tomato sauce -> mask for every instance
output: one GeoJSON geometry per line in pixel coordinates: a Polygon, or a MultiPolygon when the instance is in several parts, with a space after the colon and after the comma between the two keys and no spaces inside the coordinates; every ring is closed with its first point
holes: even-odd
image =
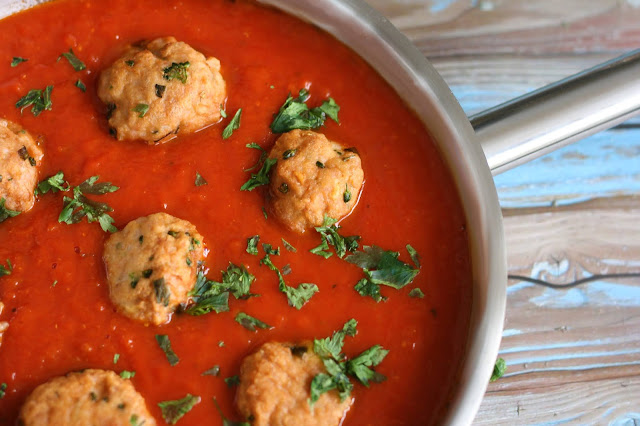
{"type": "Polygon", "coordinates": [[[328,336],[350,318],[358,320],[358,335],[346,339],[344,351],[350,357],[377,343],[391,351],[377,370],[388,377],[386,382],[365,387],[355,384],[355,402],[346,418],[345,425],[434,423],[447,403],[463,354],[471,310],[471,271],[464,214],[452,178],[423,125],[384,80],[355,53],[315,27],[275,10],[244,1],[208,0],[109,0],[58,0],[0,21],[0,116],[19,123],[40,139],[45,153],[40,179],[62,171],[73,186],[96,174],[121,188],[99,198],[114,208],[115,225],[120,229],[134,218],[162,211],[194,223],[210,251],[206,263],[209,278],[217,281],[229,262],[245,265],[256,278],[251,291],[261,295],[244,301],[230,298],[230,312],[194,317],[177,313],[167,326],[146,326],[119,315],[109,299],[101,253],[107,235],[97,223],[61,224],[57,219],[62,207],[63,193],[40,195],[33,209],[0,224],[0,260],[11,259],[14,273],[0,278],[0,299],[5,305],[0,320],[10,322],[0,347],[0,381],[8,384],[6,396],[0,400],[0,424],[13,425],[21,404],[35,387],[53,377],[86,367],[135,371],[134,386],[144,396],[153,415],[163,424],[157,402],[182,398],[189,392],[203,400],[179,421],[178,425],[222,424],[212,400],[215,396],[228,417],[240,420],[233,404],[235,389],[229,389],[222,378],[238,374],[242,358],[267,340],[298,341],[328,336]],[[334,256],[326,260],[308,251],[321,242],[315,230],[300,235],[289,232],[272,217],[263,217],[264,193],[239,191],[259,153],[244,146],[253,141],[269,150],[278,136],[271,134],[268,126],[289,92],[295,93],[304,86],[310,90],[312,107],[331,95],[340,106],[340,125],[329,120],[321,130],[331,139],[360,150],[366,180],[358,206],[342,223],[342,235],[362,235],[361,243],[401,252],[401,259],[410,262],[404,245],[411,244],[421,254],[421,270],[414,283],[399,291],[382,286],[387,302],[375,303],[352,289],[362,276],[362,270],[334,256]],[[171,35],[220,60],[228,89],[227,120],[194,134],[184,135],[164,145],[148,146],[141,142],[119,142],[109,136],[103,107],[95,93],[97,76],[132,42],[171,35]],[[290,264],[293,272],[285,277],[288,284],[316,283],[321,290],[299,311],[287,305],[286,297],[278,291],[276,274],[245,251],[247,238],[258,233],[262,241],[281,247],[282,256],[271,256],[278,268],[290,264]],[[27,109],[23,114],[13,104],[30,90],[53,84],[52,109],[35,118],[27,109]],[[274,329],[249,332],[233,320],[242,311],[272,325],[274,329]],[[153,336],[167,334],[180,361],[172,368],[153,336]],[[238,108],[243,109],[240,129],[223,141],[222,130],[238,108]],[[88,68],[78,73],[59,55],[71,48],[88,68]],[[220,377],[200,375],[215,364],[220,366],[220,377]],[[425,298],[409,298],[408,293],[415,286],[423,290],[425,298]],[[13,69],[9,64],[14,55],[29,59],[13,69]],[[207,186],[194,186],[196,171],[208,181],[207,186]],[[282,237],[298,249],[296,254],[283,249],[282,237]],[[88,86],[85,94],[74,85],[79,78],[88,86]]]}

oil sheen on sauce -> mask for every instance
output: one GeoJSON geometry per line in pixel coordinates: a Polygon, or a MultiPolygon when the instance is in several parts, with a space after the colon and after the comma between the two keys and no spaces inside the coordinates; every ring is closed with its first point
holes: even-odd
{"type": "Polygon", "coordinates": [[[213,402],[215,397],[228,417],[240,420],[233,407],[234,392],[222,379],[238,374],[242,358],[267,340],[298,341],[328,336],[350,318],[358,320],[358,336],[346,339],[344,350],[350,357],[377,343],[391,351],[377,370],[388,378],[383,384],[355,385],[355,402],[345,420],[346,425],[430,424],[446,404],[462,358],[469,323],[471,300],[471,272],[464,215],[452,179],[423,125],[381,78],[364,61],[325,32],[277,11],[242,0],[137,0],[59,0],[0,21],[0,116],[21,124],[40,140],[45,153],[40,179],[62,170],[73,186],[94,175],[121,188],[100,198],[114,208],[115,225],[120,229],[134,218],[162,211],[192,222],[204,237],[209,252],[206,264],[211,279],[218,280],[229,262],[244,265],[257,277],[251,291],[261,295],[244,301],[230,298],[230,312],[197,317],[175,314],[170,324],[158,327],[141,325],[118,314],[109,300],[101,254],[106,235],[96,223],[60,224],[57,219],[62,207],[62,193],[40,196],[32,210],[0,224],[0,259],[11,259],[14,273],[0,278],[0,299],[5,305],[0,320],[10,322],[0,347],[0,381],[8,384],[6,396],[0,400],[0,424],[13,426],[21,403],[38,384],[71,371],[88,368],[136,371],[132,382],[162,425],[158,402],[198,394],[203,400],[177,423],[181,425],[222,424],[213,402]],[[321,130],[328,138],[359,149],[366,180],[358,206],[342,223],[342,235],[361,235],[361,243],[401,252],[401,259],[410,262],[404,245],[411,244],[421,254],[421,270],[414,283],[401,290],[381,288],[388,301],[376,303],[353,290],[363,271],[334,256],[326,260],[308,252],[321,241],[314,230],[298,236],[263,214],[264,198],[262,191],[240,192],[259,153],[244,146],[253,141],[269,150],[277,137],[269,132],[269,124],[288,94],[305,87],[310,90],[312,107],[331,95],[341,107],[339,124],[329,120],[321,130]],[[103,107],[95,95],[96,78],[130,42],[170,35],[221,61],[228,90],[227,112],[243,109],[241,127],[226,141],[220,136],[228,120],[160,146],[148,146],[141,142],[118,142],[109,136],[103,107]],[[278,267],[292,265],[286,283],[316,282],[320,290],[300,311],[291,308],[278,288],[276,275],[245,251],[247,238],[258,233],[262,241],[281,247],[282,256],[272,258],[278,267]],[[27,109],[22,116],[14,103],[30,90],[53,84],[52,109],[35,118],[27,109]],[[275,327],[253,333],[239,326],[233,318],[241,310],[275,327]],[[154,340],[156,334],[167,334],[180,361],[172,368],[154,340]],[[70,48],[88,67],[76,73],[65,60],[55,60],[70,48]],[[215,364],[220,366],[220,377],[200,375],[215,364]],[[414,286],[425,292],[423,300],[407,296],[414,286]],[[207,186],[194,186],[196,171],[208,181],[207,186]],[[28,62],[10,68],[13,56],[28,58],[28,62]],[[298,249],[296,254],[283,249],[282,237],[298,249]],[[79,78],[88,86],[85,94],[74,85],[79,78]]]}

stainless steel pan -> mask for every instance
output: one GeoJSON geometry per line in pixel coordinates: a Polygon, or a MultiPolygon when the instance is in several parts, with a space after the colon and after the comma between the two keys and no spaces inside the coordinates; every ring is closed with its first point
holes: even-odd
{"type": "MultiPolygon", "coordinates": [[[[571,142],[617,124],[640,111],[640,50],[469,118],[465,114],[445,82],[417,49],[387,20],[361,0],[257,0],[309,21],[330,33],[354,50],[374,67],[417,113],[434,138],[455,179],[467,218],[473,267],[473,308],[465,360],[458,385],[443,423],[457,426],[471,423],[482,401],[499,348],[505,311],[507,273],[504,234],[501,212],[492,175],[508,169],[571,142]]],[[[0,18],[48,0],[0,0],[0,18]]]]}

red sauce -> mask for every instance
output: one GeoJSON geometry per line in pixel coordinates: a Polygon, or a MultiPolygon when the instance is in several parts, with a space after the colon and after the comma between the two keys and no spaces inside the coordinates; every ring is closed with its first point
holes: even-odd
{"type": "Polygon", "coordinates": [[[209,277],[216,280],[229,261],[245,265],[257,279],[251,290],[262,296],[244,301],[230,300],[231,312],[197,317],[176,314],[170,324],[161,327],[145,326],[117,314],[109,299],[101,256],[106,235],[96,223],[60,224],[57,219],[62,207],[62,194],[40,196],[33,210],[0,224],[0,259],[10,259],[14,266],[13,274],[0,278],[0,300],[6,305],[0,319],[10,323],[0,346],[0,381],[8,384],[7,394],[0,402],[0,424],[13,425],[23,399],[38,385],[55,376],[86,367],[137,371],[132,383],[146,399],[149,409],[163,424],[157,403],[191,394],[202,396],[202,402],[180,420],[180,425],[221,424],[212,400],[215,396],[228,416],[238,418],[233,406],[234,393],[222,379],[237,374],[243,357],[268,340],[295,341],[328,336],[350,318],[358,319],[358,336],[346,340],[345,353],[352,356],[376,343],[391,351],[377,370],[389,379],[368,389],[356,384],[355,402],[344,424],[427,424],[435,421],[448,400],[462,357],[470,317],[471,275],[464,215],[451,177],[424,127],[391,88],[357,55],[317,28],[274,10],[243,1],[202,0],[74,1],[59,0],[0,21],[1,45],[0,116],[18,122],[41,139],[45,153],[40,178],[62,171],[73,186],[94,174],[122,188],[100,199],[112,206],[117,228],[138,217],[162,211],[195,223],[211,252],[208,257],[209,277]],[[358,207],[343,223],[343,235],[362,235],[362,243],[400,251],[402,260],[409,261],[403,246],[410,242],[422,256],[422,269],[413,284],[399,291],[382,287],[389,301],[378,304],[352,290],[363,271],[335,257],[326,260],[308,252],[321,241],[314,231],[297,236],[261,213],[265,201],[260,191],[240,192],[248,176],[243,170],[256,162],[258,153],[244,146],[254,141],[269,149],[277,137],[269,132],[270,120],[288,94],[304,87],[310,88],[312,106],[331,95],[341,107],[339,125],[329,120],[322,130],[329,138],[360,150],[366,182],[358,207]],[[242,125],[226,142],[220,139],[224,123],[160,146],[115,141],[108,134],[103,108],[95,94],[96,79],[128,43],[170,34],[221,61],[229,95],[226,111],[243,108],[242,125]],[[277,290],[277,276],[244,251],[247,237],[257,234],[265,241],[282,247],[282,236],[299,250],[272,258],[279,268],[289,263],[293,270],[286,283],[315,282],[321,290],[300,312],[288,306],[285,296],[277,290]],[[36,117],[13,106],[29,90],[53,84],[53,109],[36,117]],[[272,330],[251,333],[233,321],[240,310],[275,326],[272,330]],[[181,362],[171,368],[153,335],[167,333],[181,362]],[[59,54],[71,48],[87,65],[87,71],[75,72],[64,59],[56,63],[59,54]],[[415,286],[425,291],[425,299],[408,298],[408,291],[415,286]],[[221,365],[221,377],[200,375],[215,364],[221,365]],[[11,69],[12,56],[28,57],[29,61],[11,69]],[[194,186],[196,170],[208,181],[208,186],[194,186]],[[85,94],[74,85],[79,77],[88,86],[85,94]],[[117,365],[112,364],[115,353],[121,354],[117,365]]]}

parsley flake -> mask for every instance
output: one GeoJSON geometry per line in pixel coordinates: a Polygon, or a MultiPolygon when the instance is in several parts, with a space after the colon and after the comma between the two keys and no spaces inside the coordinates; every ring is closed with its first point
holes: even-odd
{"type": "Polygon", "coordinates": [[[408,293],[409,297],[423,299],[425,296],[423,292],[420,288],[414,288],[408,293]]]}
{"type": "Polygon", "coordinates": [[[125,63],[127,66],[132,67],[135,65],[135,61],[131,60],[126,60],[125,63]]]}
{"type": "Polygon", "coordinates": [[[2,264],[0,264],[0,277],[3,276],[9,275],[11,274],[13,270],[13,266],[10,260],[6,258],[7,266],[5,266],[2,264]]]}
{"type": "Polygon", "coordinates": [[[64,192],[69,191],[70,187],[69,183],[64,180],[64,174],[61,170],[58,173],[45,179],[38,184],[35,191],[35,195],[41,194],[45,194],[49,192],[55,193],[60,191],[64,192]]]}
{"type": "Polygon", "coordinates": [[[223,131],[222,136],[223,139],[228,139],[232,135],[234,131],[240,128],[241,120],[242,108],[239,108],[232,119],[223,131]]]}
{"type": "Polygon", "coordinates": [[[209,281],[202,271],[199,271],[194,289],[189,293],[194,303],[183,311],[190,315],[197,316],[206,314],[214,311],[218,313],[229,311],[228,299],[230,292],[237,299],[245,299],[256,296],[250,293],[250,286],[256,278],[248,272],[244,266],[238,266],[230,262],[226,271],[222,271],[222,282],[209,281]]]}
{"type": "Polygon", "coordinates": [[[314,254],[327,258],[334,254],[329,251],[330,245],[334,247],[336,254],[339,258],[343,258],[348,251],[355,252],[358,247],[358,240],[362,237],[358,236],[350,236],[344,237],[340,235],[338,231],[340,228],[336,223],[338,221],[326,215],[325,214],[322,226],[314,228],[321,236],[321,244],[309,251],[314,254]]]}
{"type": "Polygon", "coordinates": [[[352,196],[352,195],[348,187],[348,184],[345,185],[345,190],[343,194],[343,199],[344,203],[347,203],[351,200],[352,196]]]}
{"type": "Polygon", "coordinates": [[[139,118],[143,118],[145,116],[149,109],[149,104],[139,103],[132,110],[133,112],[137,112],[139,118]]]}
{"type": "Polygon", "coordinates": [[[297,98],[293,98],[290,93],[271,124],[271,128],[274,133],[284,133],[294,129],[299,129],[306,130],[315,129],[324,125],[327,117],[339,123],[338,114],[340,108],[332,98],[325,100],[321,106],[309,109],[306,103],[310,96],[307,89],[301,89],[297,98]]]}
{"type": "Polygon", "coordinates": [[[372,283],[389,286],[398,289],[402,288],[413,281],[419,270],[415,269],[398,259],[399,252],[387,251],[375,246],[364,246],[363,251],[356,253],[345,258],[347,262],[354,264],[362,268],[366,276],[372,283]]]}
{"type": "Polygon", "coordinates": [[[59,223],[75,224],[79,222],[86,216],[89,223],[98,221],[104,232],[116,232],[117,228],[113,225],[114,219],[106,213],[114,210],[106,204],[88,199],[85,194],[99,195],[114,192],[120,188],[113,185],[109,182],[96,183],[99,178],[97,175],[89,178],[73,189],[73,198],[63,197],[63,208],[58,218],[59,223]]]}
{"type": "Polygon", "coordinates": [[[266,158],[261,168],[257,174],[252,173],[250,179],[242,185],[241,190],[244,191],[251,191],[257,187],[264,185],[268,185],[270,181],[269,173],[271,169],[276,163],[278,159],[272,158],[266,158]]]}
{"type": "Polygon", "coordinates": [[[227,118],[227,114],[225,110],[221,104],[220,107],[220,114],[222,118],[227,118]]]}
{"type": "Polygon", "coordinates": [[[51,110],[52,108],[51,94],[53,89],[53,85],[49,85],[44,90],[36,89],[32,89],[15,103],[16,108],[20,108],[22,113],[24,109],[30,106],[32,107],[31,111],[35,118],[42,112],[46,110],[51,110]]]}
{"type": "Polygon", "coordinates": [[[12,61],[11,62],[11,67],[16,67],[21,63],[28,61],[28,59],[20,57],[13,57],[12,61]]]}
{"type": "Polygon", "coordinates": [[[380,294],[380,286],[372,282],[366,278],[362,278],[353,288],[362,296],[368,296],[374,299],[376,302],[385,301],[388,299],[380,294]]]}
{"type": "Polygon", "coordinates": [[[275,266],[271,260],[270,255],[279,255],[279,248],[276,250],[272,250],[270,244],[263,244],[263,248],[265,252],[265,256],[261,259],[260,264],[265,265],[270,269],[276,273],[279,283],[279,290],[287,296],[288,304],[296,309],[300,310],[319,290],[316,284],[310,283],[300,283],[297,288],[288,286],[285,281],[282,272],[275,266]]]}
{"type": "Polygon", "coordinates": [[[5,207],[5,203],[6,201],[4,197],[3,197],[1,198],[0,199],[0,223],[11,217],[15,217],[21,213],[22,212],[18,211],[11,210],[5,207]]]}
{"type": "Polygon", "coordinates": [[[249,331],[256,332],[258,328],[261,329],[269,329],[273,328],[273,327],[249,315],[242,312],[240,312],[235,316],[235,321],[241,325],[249,331]]]}
{"type": "Polygon", "coordinates": [[[407,251],[409,254],[415,266],[419,269],[421,265],[420,262],[420,256],[416,250],[409,244],[407,244],[406,247],[407,251]]]}
{"type": "Polygon", "coordinates": [[[75,71],[81,71],[85,69],[86,69],[86,65],[76,56],[71,48],[70,47],[69,52],[62,53],[58,59],[58,60],[63,57],[68,61],[75,71]]]}
{"type": "Polygon", "coordinates": [[[493,382],[497,380],[503,376],[506,371],[507,367],[505,360],[502,358],[498,358],[496,361],[490,380],[490,382],[493,382]]]}
{"type": "Polygon", "coordinates": [[[130,371],[124,370],[119,374],[121,378],[126,379],[130,379],[134,377],[135,377],[135,371],[130,371]]]}
{"type": "Polygon", "coordinates": [[[259,145],[253,142],[246,145],[247,148],[255,149],[261,151],[260,157],[259,159],[254,166],[244,170],[246,172],[252,171],[260,166],[268,155],[267,151],[259,145]]]}
{"type": "Polygon", "coordinates": [[[166,89],[166,86],[164,85],[155,84],[155,93],[158,98],[162,98],[166,89]]]}
{"type": "Polygon", "coordinates": [[[120,357],[120,355],[121,354],[117,353],[115,355],[114,353],[113,360],[113,364],[117,364],[118,361],[120,357]]]}
{"type": "Polygon", "coordinates": [[[291,252],[296,253],[297,251],[297,249],[283,238],[281,238],[284,246],[286,250],[291,252]]]}
{"type": "Polygon", "coordinates": [[[233,375],[235,376],[228,377],[224,379],[225,382],[229,388],[239,385],[240,381],[240,379],[238,375],[233,375]]]}
{"type": "Polygon", "coordinates": [[[260,235],[255,235],[253,236],[248,238],[247,241],[247,245],[246,252],[252,255],[258,255],[258,250],[257,246],[260,239],[260,235]]]}
{"type": "Polygon", "coordinates": [[[163,69],[163,78],[169,81],[175,79],[185,84],[186,84],[188,77],[188,73],[187,71],[190,65],[189,61],[180,63],[173,62],[172,65],[163,69]]]}
{"type": "Polygon", "coordinates": [[[175,366],[179,362],[179,358],[172,349],[170,341],[168,335],[155,335],[155,338],[158,344],[165,354],[166,357],[171,366],[175,366]]]}
{"type": "Polygon", "coordinates": [[[7,384],[7,383],[2,382],[4,383],[0,384],[0,399],[3,399],[5,396],[8,385],[7,384]]]}
{"type": "Polygon", "coordinates": [[[214,365],[213,367],[200,374],[203,376],[208,375],[215,376],[219,376],[220,370],[220,366],[218,365],[214,365]]]}
{"type": "Polygon", "coordinates": [[[196,171],[195,184],[195,186],[203,186],[208,184],[208,182],[202,177],[198,171],[196,171]]]}
{"type": "Polygon", "coordinates": [[[81,90],[82,92],[86,92],[86,85],[81,81],[83,80],[78,79],[75,84],[75,86],[81,90]]]}
{"type": "Polygon", "coordinates": [[[169,424],[176,424],[178,420],[191,410],[196,404],[200,403],[201,399],[199,396],[195,396],[188,394],[183,398],[178,400],[164,401],[157,404],[160,407],[163,419],[169,424]]]}

